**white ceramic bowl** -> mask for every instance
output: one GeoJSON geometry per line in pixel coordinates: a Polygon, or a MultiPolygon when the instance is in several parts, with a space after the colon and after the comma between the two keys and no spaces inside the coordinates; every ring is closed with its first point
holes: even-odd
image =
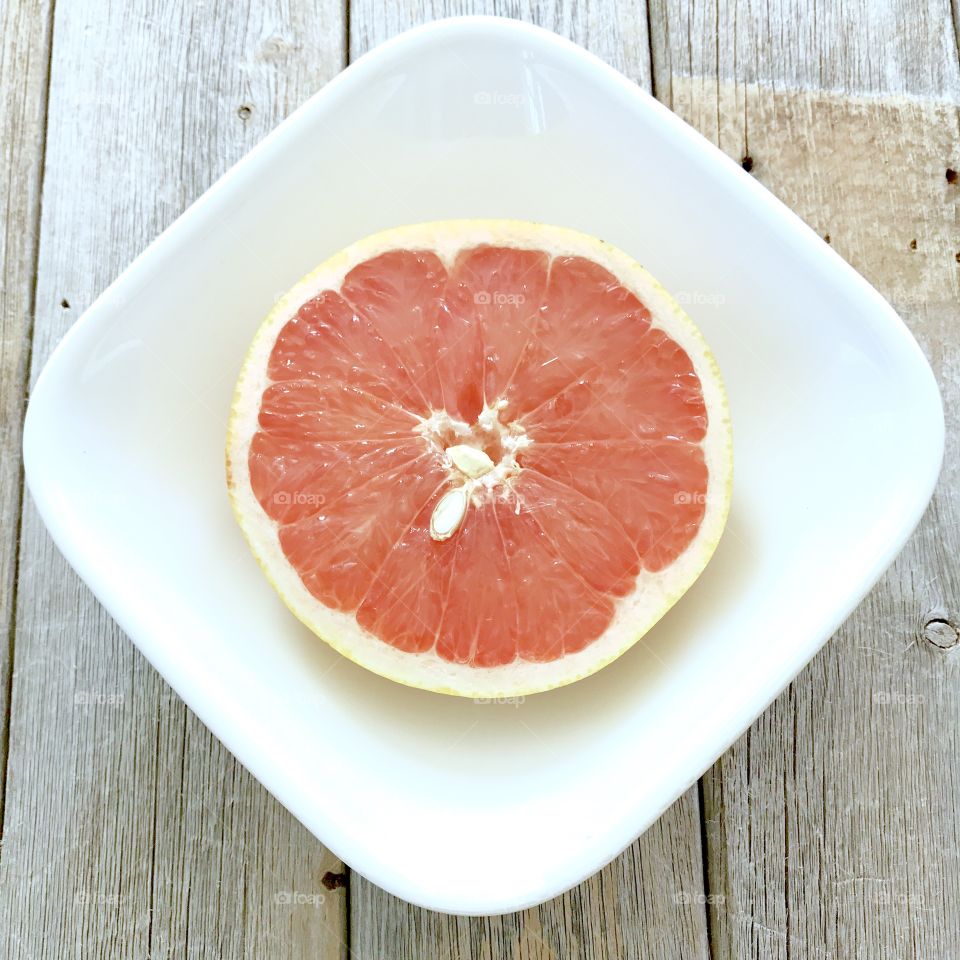
{"type": "Polygon", "coordinates": [[[384,44],[329,83],[201,198],[120,277],[73,327],[46,366],[30,399],[23,444],[29,487],[59,548],[150,661],[226,745],[319,838],[355,869],[398,896],[432,908],[469,914],[509,911],[551,897],[597,870],[633,840],[733,741],[822,645],[884,570],[915,526],[931,494],[943,451],[943,419],[934,378],[916,343],[887,303],[793,214],[710,144],[613,69],[551,33],[504,19],[470,18],[434,23],[384,44]],[[542,220],[594,233],[635,255],[683,302],[712,345],[728,385],[735,436],[735,496],[727,533],[702,579],[641,645],[592,678],[517,704],[479,704],[397,686],[342,659],[301,627],[268,586],[233,520],[225,493],[223,449],[230,395],[247,343],[276,298],[310,268],[351,241],[392,224],[471,216],[542,220]]]}

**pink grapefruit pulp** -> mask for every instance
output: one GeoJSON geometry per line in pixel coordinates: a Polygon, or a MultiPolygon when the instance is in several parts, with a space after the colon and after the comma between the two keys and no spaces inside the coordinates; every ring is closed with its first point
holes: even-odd
{"type": "Polygon", "coordinates": [[[693,582],[713,552],[726,518],[730,493],[731,451],[729,421],[720,376],[701,336],[666,292],[637,264],[613,247],[571,230],[511,221],[451,221],[390,230],[348,247],[298,284],[276,307],[257,334],[238,384],[228,442],[228,477],[235,513],[266,573],[294,613],[332,646],[369,669],[409,684],[468,696],[499,696],[543,690],[592,673],[636,642],[693,582]]]}

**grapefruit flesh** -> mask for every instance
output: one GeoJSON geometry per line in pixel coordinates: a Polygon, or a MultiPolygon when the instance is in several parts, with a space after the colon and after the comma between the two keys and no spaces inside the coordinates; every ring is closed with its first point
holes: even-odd
{"type": "Polygon", "coordinates": [[[664,291],[636,263],[610,246],[573,231],[516,222],[458,221],[391,230],[349,247],[293,289],[262,326],[238,385],[228,445],[228,474],[234,508],[257,556],[291,609],[318,634],[359,663],[402,682],[462,695],[491,696],[535,692],[590,674],[634,643],[693,581],[716,545],[726,516],[730,483],[730,432],[720,377],[700,335],[664,291]]]}

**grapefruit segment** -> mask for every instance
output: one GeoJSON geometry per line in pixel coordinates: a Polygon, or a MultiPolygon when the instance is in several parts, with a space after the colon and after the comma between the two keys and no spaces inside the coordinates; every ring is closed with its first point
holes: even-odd
{"type": "Polygon", "coordinates": [[[638,551],[619,519],[608,507],[588,494],[534,470],[523,470],[516,480],[515,491],[521,509],[532,517],[560,557],[564,558],[577,575],[596,591],[622,597],[632,589],[641,566],[638,551]]]}
{"type": "Polygon", "coordinates": [[[623,527],[640,557],[644,569],[656,571],[672,561],[693,539],[704,515],[708,477],[703,451],[698,445],[674,439],[653,441],[593,441],[535,445],[523,454],[523,466],[532,473],[543,473],[573,490],[596,499],[623,527]]]}
{"type": "Polygon", "coordinates": [[[471,514],[470,523],[461,530],[451,557],[451,574],[442,618],[437,636],[436,652],[442,658],[458,664],[481,666],[497,666],[512,662],[517,656],[517,635],[514,589],[501,586],[511,582],[507,559],[496,521],[494,501],[487,501],[476,507],[471,514]]]}
{"type": "Polygon", "coordinates": [[[271,384],[264,392],[258,425],[262,431],[292,445],[307,442],[409,438],[419,419],[401,407],[352,386],[310,380],[288,381],[271,384]]]}
{"type": "Polygon", "coordinates": [[[405,408],[422,413],[423,398],[396,355],[367,318],[359,316],[339,294],[329,290],[321,292],[304,303],[278,333],[275,345],[270,354],[268,371],[269,379],[274,382],[309,379],[355,387],[381,399],[398,403],[405,408]]]}
{"type": "MultiPolygon", "coordinates": [[[[389,344],[401,366],[422,397],[421,411],[425,414],[432,409],[444,409],[444,396],[436,361],[437,353],[442,345],[438,323],[443,308],[447,277],[445,266],[435,254],[427,251],[394,250],[360,263],[346,275],[340,292],[359,316],[370,321],[384,341],[389,344]]],[[[365,359],[361,356],[354,359],[359,366],[365,359]]]]}
{"type": "Polygon", "coordinates": [[[521,417],[544,404],[588,372],[596,373],[599,367],[605,371],[625,362],[623,358],[641,351],[638,340],[649,328],[649,312],[636,296],[621,285],[609,271],[582,257],[557,257],[551,262],[549,280],[538,316],[513,375],[504,391],[510,416],[521,417]]]}
{"type": "MultiPolygon", "coordinates": [[[[545,252],[483,245],[461,253],[454,267],[452,282],[462,293],[455,302],[458,315],[476,332],[482,369],[479,380],[483,397],[496,398],[502,395],[517,366],[524,348],[530,341],[544,298],[550,260],[545,252]]],[[[475,370],[458,371],[459,379],[475,379],[475,370]]],[[[479,405],[472,413],[473,419],[481,413],[479,405]]]]}
{"type": "Polygon", "coordinates": [[[291,289],[258,331],[237,386],[228,439],[228,482],[234,511],[258,559],[292,611],[331,646],[376,672],[415,686],[468,696],[503,696],[547,690],[593,672],[625,651],[654,624],[700,573],[720,538],[729,505],[731,466],[730,428],[720,376],[701,336],[672,300],[639,265],[613,247],[571,230],[511,221],[456,221],[401,228],[358,241],[291,289]]]}
{"type": "Polygon", "coordinates": [[[501,501],[496,508],[501,527],[513,594],[516,598],[518,615],[517,648],[520,659],[535,662],[555,662],[596,638],[609,623],[613,610],[613,600],[589,586],[577,573],[569,559],[561,554],[532,514],[521,507],[519,513],[501,501]]]}
{"type": "Polygon", "coordinates": [[[473,318],[473,297],[469,289],[453,280],[448,280],[442,308],[436,316],[437,332],[437,345],[433,361],[437,370],[443,409],[451,417],[467,423],[475,422],[483,406],[483,345],[480,328],[473,318]]]}
{"type": "Polygon", "coordinates": [[[385,441],[327,441],[292,443],[265,432],[258,432],[252,440],[249,460],[251,488],[265,514],[282,526],[320,512],[326,506],[332,506],[340,497],[370,481],[395,473],[423,455],[422,444],[416,439],[405,438],[385,441]]]}
{"type": "Polygon", "coordinates": [[[650,330],[638,337],[630,348],[624,349],[616,363],[595,367],[570,383],[522,418],[526,427],[536,433],[540,442],[569,440],[629,439],[677,437],[694,442],[702,441],[706,427],[706,412],[699,380],[686,353],[660,330],[650,330]]]}
{"type": "Polygon", "coordinates": [[[371,585],[393,545],[401,538],[445,478],[440,469],[424,456],[395,475],[385,474],[374,477],[328,504],[316,513],[278,528],[279,541],[285,557],[297,571],[307,589],[316,599],[342,610],[355,610],[371,585]],[[390,509],[380,509],[387,503],[390,509]]]}
{"type": "Polygon", "coordinates": [[[431,504],[427,504],[421,510],[414,521],[392,546],[357,610],[357,622],[367,631],[400,650],[410,652],[428,652],[434,647],[443,614],[453,568],[453,558],[457,541],[436,544],[429,535],[431,504]]]}

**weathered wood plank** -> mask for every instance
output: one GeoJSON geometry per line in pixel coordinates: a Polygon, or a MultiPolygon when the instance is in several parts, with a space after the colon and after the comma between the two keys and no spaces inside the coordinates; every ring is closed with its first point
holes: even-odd
{"type": "Polygon", "coordinates": [[[749,158],[752,172],[828,240],[893,302],[921,342],[939,378],[948,418],[948,447],[941,485],[923,524],[891,571],[814,662],[703,780],[714,956],[842,958],[957,957],[960,940],[960,821],[954,801],[960,787],[960,682],[957,628],[960,611],[960,459],[956,440],[960,399],[958,252],[960,196],[946,174],[960,165],[956,104],[960,90],[954,32],[947,4],[818,5],[816,18],[744,4],[666,4],[655,0],[652,21],[655,78],[662,98],[734,158],[749,158]],[[825,93],[805,88],[823,85],[846,93],[825,93]],[[923,100],[879,95],[910,93],[923,100]]]}
{"type": "MultiPolygon", "coordinates": [[[[351,951],[359,959],[456,957],[460,960],[509,956],[524,960],[614,957],[696,958],[708,956],[697,791],[693,787],[640,840],[601,873],[564,896],[542,906],[505,917],[488,919],[450,918],[408,905],[354,874],[351,879],[351,951]]],[[[532,21],[574,39],[649,89],[650,75],[645,8],[643,3],[620,7],[608,2],[517,4],[478,2],[417,5],[385,3],[380,0],[354,0],[351,6],[350,52],[353,58],[397,32],[438,17],[469,13],[493,13],[532,21]]]]}
{"type": "Polygon", "coordinates": [[[796,94],[793,103],[782,96],[758,118],[764,131],[751,146],[757,170],[895,304],[920,339],[937,372],[948,413],[949,445],[939,491],[920,529],[887,576],[823,652],[741,743],[723,758],[706,782],[711,885],[729,892],[725,909],[716,913],[713,931],[742,954],[812,956],[863,956],[946,956],[960,941],[960,852],[957,843],[960,821],[952,800],[960,783],[956,627],[960,600],[957,420],[958,320],[956,199],[947,188],[945,168],[959,148],[953,107],[906,101],[863,101],[796,94]],[[790,130],[791,117],[805,116],[802,134],[790,130]]]}
{"type": "Polygon", "coordinates": [[[42,166],[51,25],[51,5],[9,0],[0,7],[0,181],[5,187],[0,209],[0,527],[4,532],[0,546],[0,628],[3,638],[0,648],[0,819],[2,823],[9,722],[9,700],[17,541],[21,496],[21,432],[32,322],[34,281],[38,241],[40,185],[42,166]]]}
{"type": "MultiPolygon", "coordinates": [[[[29,502],[24,508],[17,612],[7,804],[0,874],[0,955],[7,957],[215,957],[268,956],[341,957],[344,951],[345,892],[324,887],[324,872],[340,868],[334,859],[248,775],[171,693],[63,563],[29,502]]],[[[55,17],[32,372],[35,376],[57,339],[116,273],[189,203],[289,111],[342,67],[344,14],[337,2],[154,3],[60,0],[55,17]]]]}
{"type": "Polygon", "coordinates": [[[651,75],[646,10],[646,3],[638,0],[616,3],[611,0],[589,0],[579,3],[574,0],[429,0],[425,2],[382,0],[350,0],[350,29],[349,48],[351,61],[393,36],[415,26],[445,17],[468,15],[497,15],[534,23],[574,40],[599,56],[645,88],[650,89],[651,75]]]}
{"type": "Polygon", "coordinates": [[[849,5],[835,0],[813,4],[800,0],[786,0],[775,5],[726,0],[701,3],[690,0],[650,0],[651,40],[654,78],[658,97],[667,102],[672,77],[700,78],[705,87],[719,79],[745,84],[758,83],[771,90],[803,88],[854,94],[905,94],[932,99],[955,99],[960,91],[960,70],[957,65],[957,47],[949,3],[938,0],[860,0],[849,5]]]}

